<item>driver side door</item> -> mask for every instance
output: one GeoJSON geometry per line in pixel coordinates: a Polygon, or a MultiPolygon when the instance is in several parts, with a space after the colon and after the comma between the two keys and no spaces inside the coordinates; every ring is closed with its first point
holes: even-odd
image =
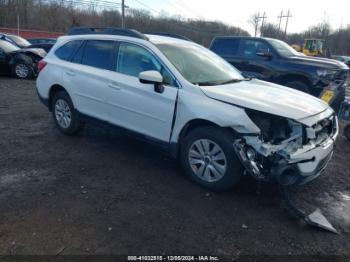
{"type": "Polygon", "coordinates": [[[109,122],[155,139],[168,142],[170,137],[175,106],[178,89],[175,80],[166,68],[161,64],[156,56],[151,51],[140,45],[127,42],[120,42],[113,71],[109,72],[107,84],[109,88],[107,99],[107,103],[109,110],[109,122]],[[141,72],[150,70],[155,70],[161,73],[163,77],[164,92],[160,93],[156,92],[153,84],[145,84],[140,82],[138,77],[141,72]]]}

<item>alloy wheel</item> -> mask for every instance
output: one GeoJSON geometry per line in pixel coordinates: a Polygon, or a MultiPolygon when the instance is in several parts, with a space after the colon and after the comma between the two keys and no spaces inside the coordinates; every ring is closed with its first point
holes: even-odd
{"type": "Polygon", "coordinates": [[[188,154],[188,158],[189,164],[192,170],[198,177],[206,182],[215,182],[221,179],[225,174],[227,167],[227,162],[225,154],[221,147],[217,144],[211,140],[207,139],[199,139],[194,142],[190,147],[188,154]]]}
{"type": "Polygon", "coordinates": [[[24,64],[20,63],[15,66],[15,71],[16,75],[20,78],[27,78],[29,74],[30,70],[28,66],[24,64]]]}
{"type": "Polygon", "coordinates": [[[61,99],[58,99],[55,104],[55,115],[57,122],[61,127],[65,129],[69,128],[70,125],[72,120],[71,117],[72,116],[70,108],[68,104],[65,100],[61,99]]]}

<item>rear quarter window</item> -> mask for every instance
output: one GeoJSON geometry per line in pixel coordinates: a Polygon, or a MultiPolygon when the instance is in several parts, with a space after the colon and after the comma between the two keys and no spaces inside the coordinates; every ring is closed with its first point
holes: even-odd
{"type": "Polygon", "coordinates": [[[233,56],[238,54],[239,47],[240,43],[240,39],[238,38],[218,38],[213,41],[213,42],[210,49],[214,52],[221,56],[233,56]]]}
{"type": "Polygon", "coordinates": [[[66,61],[70,61],[70,60],[72,56],[78,48],[79,48],[83,41],[81,40],[75,40],[67,43],[60,47],[55,51],[55,55],[59,58],[66,61]]]}
{"type": "Polygon", "coordinates": [[[81,64],[101,69],[111,70],[112,63],[112,59],[114,54],[115,41],[103,40],[88,40],[85,45],[84,49],[84,53],[81,62],[81,64]]]}

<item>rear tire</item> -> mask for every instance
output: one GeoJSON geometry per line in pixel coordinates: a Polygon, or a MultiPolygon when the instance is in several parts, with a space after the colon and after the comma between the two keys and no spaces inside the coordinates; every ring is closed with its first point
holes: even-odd
{"type": "Polygon", "coordinates": [[[51,105],[54,121],[59,130],[63,133],[67,135],[74,135],[80,131],[82,127],[82,124],[77,117],[77,113],[69,96],[65,91],[60,91],[55,94],[51,105]]]}
{"type": "Polygon", "coordinates": [[[286,86],[297,90],[300,91],[310,94],[311,94],[308,86],[304,83],[300,81],[290,81],[292,82],[288,82],[284,85],[286,86]]]}
{"type": "Polygon", "coordinates": [[[189,132],[183,140],[181,144],[181,149],[180,158],[181,164],[186,173],[198,184],[210,190],[220,192],[226,191],[232,188],[239,181],[243,174],[243,167],[237,157],[233,147],[234,139],[233,134],[226,130],[216,127],[200,127],[189,132]]]}

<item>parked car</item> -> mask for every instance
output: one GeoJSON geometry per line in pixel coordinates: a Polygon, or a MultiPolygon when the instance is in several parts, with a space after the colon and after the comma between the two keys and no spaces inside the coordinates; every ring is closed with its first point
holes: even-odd
{"type": "Polygon", "coordinates": [[[46,54],[47,53],[50,51],[54,44],[46,43],[40,43],[42,44],[38,43],[40,44],[33,44],[28,47],[31,48],[39,48],[45,50],[46,54]]]}
{"type": "Polygon", "coordinates": [[[324,88],[328,86],[333,82],[337,83],[338,89],[332,94],[338,96],[332,99],[332,107],[337,111],[345,97],[345,86],[346,80],[349,75],[349,70],[348,66],[341,62],[331,59],[316,57],[304,56],[282,41],[276,39],[266,38],[244,37],[233,37],[215,37],[211,44],[210,49],[222,57],[238,69],[247,77],[252,77],[290,87],[313,95],[319,97],[324,88]]]}
{"type": "Polygon", "coordinates": [[[22,49],[14,45],[7,41],[0,40],[0,75],[14,75],[22,79],[30,78],[36,76],[38,72],[37,66],[39,61],[46,55],[46,52],[41,49],[37,49],[31,48],[22,49]]]}
{"type": "Polygon", "coordinates": [[[51,49],[54,43],[43,43],[31,44],[30,42],[23,38],[19,36],[8,34],[1,34],[0,32],[0,39],[7,41],[19,47],[20,48],[40,48],[46,51],[47,52],[51,49]]]}
{"type": "Polygon", "coordinates": [[[56,38],[31,38],[26,40],[29,42],[33,45],[34,44],[55,44],[57,40],[56,38]]]}
{"type": "Polygon", "coordinates": [[[21,48],[26,48],[30,46],[32,44],[25,39],[19,36],[11,34],[8,34],[0,33],[0,39],[6,41],[7,41],[21,48]]]}
{"type": "Polygon", "coordinates": [[[334,143],[338,133],[337,117],[332,109],[324,102],[314,97],[296,90],[255,79],[244,78],[241,73],[224,60],[204,47],[189,41],[163,36],[145,35],[133,30],[111,28],[97,32],[90,28],[80,28],[71,31],[69,36],[61,37],[49,53],[39,64],[40,73],[37,79],[37,89],[40,100],[50,109],[57,128],[64,134],[73,135],[80,131],[83,123],[93,120],[119,127],[129,133],[158,144],[169,150],[173,156],[179,158],[183,168],[194,181],[211,190],[221,191],[230,189],[246,173],[261,181],[275,181],[284,185],[294,185],[309,182],[321,174],[332,156],[334,143]]]}

